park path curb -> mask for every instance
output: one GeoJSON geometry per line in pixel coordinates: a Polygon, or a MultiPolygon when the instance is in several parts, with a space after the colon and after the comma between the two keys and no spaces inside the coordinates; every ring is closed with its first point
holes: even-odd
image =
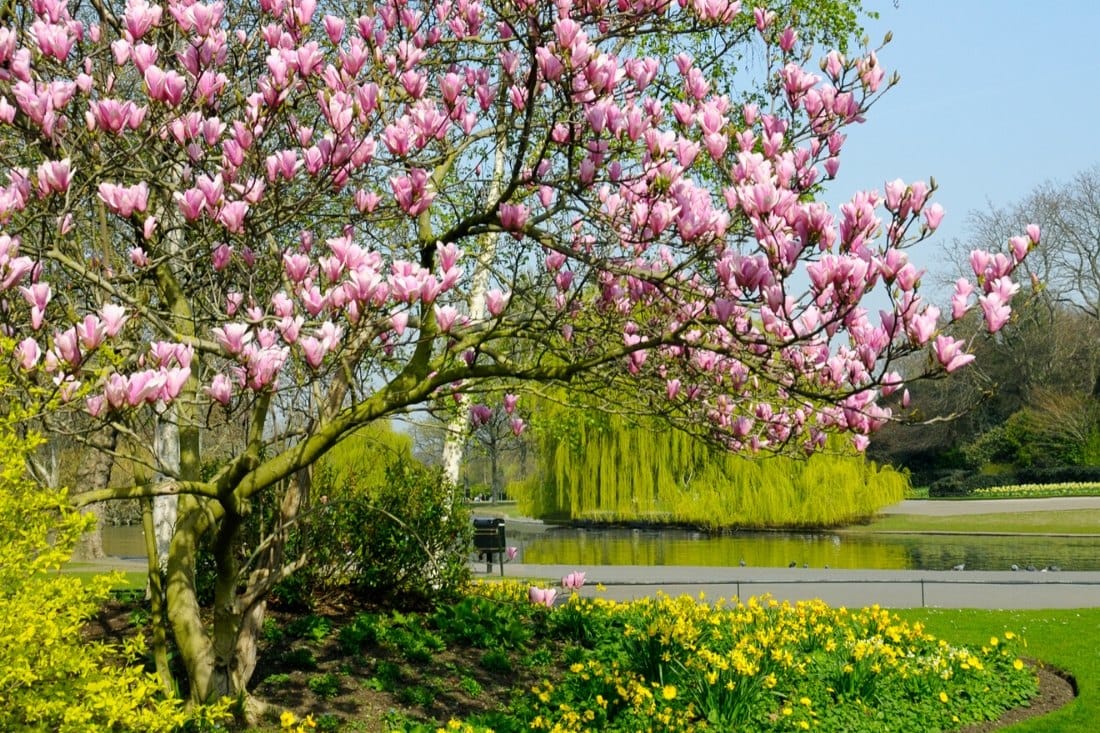
{"type": "MultiPolygon", "coordinates": [[[[835,606],[860,607],[874,605],[891,608],[1058,609],[1100,607],[1100,572],[918,571],[836,570],[789,568],[739,568],[684,566],[595,566],[579,567],[559,565],[505,564],[505,576],[557,584],[560,578],[576,570],[586,571],[586,584],[580,594],[622,601],[664,594],[671,596],[687,595],[711,601],[768,594],[780,602],[819,599],[835,606]]],[[[475,565],[475,577],[487,577],[484,571],[484,564],[475,565]]]]}

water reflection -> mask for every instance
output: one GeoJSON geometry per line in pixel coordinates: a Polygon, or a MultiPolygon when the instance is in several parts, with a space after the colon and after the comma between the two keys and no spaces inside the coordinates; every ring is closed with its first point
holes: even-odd
{"type": "MultiPolygon", "coordinates": [[[[946,570],[963,563],[968,570],[1009,570],[1011,566],[1043,568],[1054,564],[1063,570],[1100,571],[1100,539],[1014,536],[848,534],[831,532],[807,533],[749,532],[718,536],[682,530],[561,529],[525,533],[521,525],[508,525],[508,544],[519,547],[519,562],[538,564],[601,565],[661,565],[736,566],[743,560],[752,567],[787,567],[792,563],[799,566],[851,569],[911,569],[946,570]]],[[[141,527],[109,527],[104,530],[104,546],[110,556],[145,557],[141,527]]]]}
{"type": "Polygon", "coordinates": [[[757,532],[718,536],[680,530],[653,531],[557,529],[526,537],[512,533],[521,549],[520,561],[536,564],[564,564],[737,566],[743,558],[747,566],[764,567],[808,566],[853,569],[914,569],[945,570],[963,563],[968,570],[1009,570],[1012,564],[1042,568],[1053,565],[1065,570],[1100,570],[1100,539],[1080,538],[915,535],[879,535],[836,533],[795,533],[757,532]]]}

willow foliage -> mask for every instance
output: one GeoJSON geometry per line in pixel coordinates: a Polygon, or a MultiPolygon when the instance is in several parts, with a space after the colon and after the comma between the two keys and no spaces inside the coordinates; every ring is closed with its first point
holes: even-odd
{"type": "Polygon", "coordinates": [[[882,506],[902,500],[908,482],[907,476],[888,467],[878,467],[837,439],[830,450],[804,459],[780,456],[747,457],[725,453],[679,431],[665,429],[653,422],[636,423],[615,415],[602,415],[547,407],[536,432],[539,445],[539,465],[536,475],[510,490],[526,512],[539,517],[621,522],[637,521],[677,523],[711,527],[802,527],[835,526],[865,519],[882,506]]]}

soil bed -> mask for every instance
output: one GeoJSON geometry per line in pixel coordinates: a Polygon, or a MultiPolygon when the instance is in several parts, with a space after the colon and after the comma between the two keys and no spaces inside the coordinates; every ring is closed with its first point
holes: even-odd
{"type": "MultiPolygon", "coordinates": [[[[253,693],[272,706],[275,715],[287,709],[302,717],[309,715],[325,724],[326,730],[385,731],[390,723],[401,721],[445,721],[507,706],[514,691],[526,691],[542,679],[552,679],[561,662],[554,659],[526,660],[519,652],[465,648],[399,650],[392,644],[365,643],[352,653],[336,633],[355,617],[344,604],[333,603],[307,614],[275,609],[270,613],[260,651],[261,664],[253,678],[253,693]]],[[[1037,716],[1048,714],[1072,702],[1078,692],[1075,679],[1060,670],[1037,662],[1040,692],[1027,705],[1007,711],[997,720],[962,728],[960,733],[989,733],[1037,716]]],[[[145,612],[141,604],[116,600],[109,602],[85,628],[87,638],[118,642],[139,630],[145,612]]],[[[278,724],[273,722],[262,730],[278,730],[278,724]]]]}

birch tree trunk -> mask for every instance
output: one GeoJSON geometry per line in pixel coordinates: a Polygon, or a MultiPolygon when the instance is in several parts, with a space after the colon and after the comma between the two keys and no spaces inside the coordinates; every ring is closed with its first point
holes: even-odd
{"type": "MultiPolygon", "coordinates": [[[[160,479],[170,476],[178,476],[180,471],[179,429],[174,419],[175,411],[172,407],[158,415],[155,428],[153,446],[160,479]]],[[[152,497],[152,505],[154,540],[158,567],[163,574],[166,570],[169,547],[177,520],[178,508],[178,495],[174,495],[152,497]]]]}
{"type": "MultiPolygon", "coordinates": [[[[458,405],[455,413],[447,423],[441,460],[444,477],[456,493],[459,483],[459,476],[467,437],[470,406],[466,400],[462,400],[458,405]]],[[[469,316],[472,322],[483,320],[487,316],[486,300],[491,264],[495,256],[498,235],[489,233],[479,238],[477,255],[468,304],[469,316]]],[[[499,196],[504,172],[506,141],[502,132],[496,139],[493,173],[487,193],[487,200],[494,203],[499,196]]],[[[451,504],[458,498],[452,493],[451,504]]]]}

